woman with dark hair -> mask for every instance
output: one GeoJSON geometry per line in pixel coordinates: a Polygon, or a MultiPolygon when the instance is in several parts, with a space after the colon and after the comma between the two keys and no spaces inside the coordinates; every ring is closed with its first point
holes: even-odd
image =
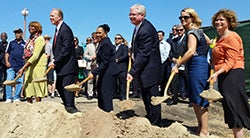
{"type": "Polygon", "coordinates": [[[233,30],[237,27],[237,18],[235,12],[227,9],[222,9],[213,15],[212,19],[212,23],[213,27],[217,30],[219,36],[215,46],[212,50],[212,62],[214,66],[215,72],[212,76],[210,76],[209,80],[214,79],[212,80],[216,81],[218,77],[218,86],[219,90],[223,97],[222,104],[224,111],[224,119],[229,128],[233,130],[234,136],[236,138],[240,138],[244,137],[243,134],[243,128],[250,129],[250,107],[248,101],[248,97],[246,91],[245,85],[244,70],[244,52],[242,40],[240,36],[233,30]]]}
{"type": "Polygon", "coordinates": [[[34,21],[29,23],[29,28],[30,36],[27,42],[25,47],[26,51],[23,57],[26,61],[25,65],[17,72],[22,75],[25,71],[24,88],[24,90],[26,98],[27,98],[27,102],[32,103],[33,101],[32,102],[33,95],[36,99],[36,102],[40,102],[42,98],[46,96],[47,94],[47,84],[46,82],[42,82],[36,83],[32,82],[34,78],[42,78],[45,73],[47,62],[47,58],[45,54],[45,41],[42,35],[42,27],[40,23],[36,21],[34,21]]]}
{"type": "Polygon", "coordinates": [[[97,27],[96,32],[97,38],[98,36],[99,44],[96,50],[97,55],[96,61],[98,65],[98,67],[90,72],[89,74],[89,78],[92,78],[97,75],[99,76],[97,84],[98,100],[98,107],[103,110],[107,112],[109,112],[113,110],[113,104],[112,100],[113,98],[112,96],[115,91],[115,76],[118,72],[117,73],[117,68],[115,60],[115,47],[111,42],[108,36],[108,32],[110,31],[110,27],[106,24],[104,24],[97,27]]]}

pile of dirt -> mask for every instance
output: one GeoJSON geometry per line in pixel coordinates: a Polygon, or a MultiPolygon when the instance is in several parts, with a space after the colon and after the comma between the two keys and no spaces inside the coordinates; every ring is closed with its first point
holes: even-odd
{"type": "Polygon", "coordinates": [[[142,138],[149,137],[174,137],[189,138],[196,137],[198,136],[189,133],[186,127],[181,124],[177,122],[173,123],[168,127],[160,128],[156,126],[152,126],[146,118],[134,116],[130,118],[122,120],[117,117],[117,113],[113,112],[108,113],[103,111],[96,107],[89,110],[84,110],[80,113],[72,114],[67,113],[64,108],[62,104],[54,102],[43,102],[31,104],[23,102],[18,103],[12,103],[10,104],[0,103],[0,123],[0,131],[1,137],[68,137],[72,137],[76,138],[85,137],[94,138],[105,137],[120,138],[125,137],[129,138],[136,137],[142,138]]]}

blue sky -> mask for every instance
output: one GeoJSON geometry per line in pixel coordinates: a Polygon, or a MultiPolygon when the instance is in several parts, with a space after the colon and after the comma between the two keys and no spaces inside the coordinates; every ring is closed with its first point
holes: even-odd
{"type": "MultiPolygon", "coordinates": [[[[169,1],[171,0],[70,0],[64,1],[60,0],[5,0],[1,1],[0,16],[0,32],[7,32],[9,37],[8,41],[14,39],[13,30],[18,27],[23,28],[24,24],[24,18],[21,13],[22,8],[26,8],[30,11],[27,17],[27,24],[32,21],[39,21],[43,27],[43,35],[47,34],[53,36],[55,26],[50,23],[49,16],[51,9],[55,7],[63,9],[64,15],[64,21],[70,26],[73,31],[75,36],[79,38],[80,42],[85,42],[86,38],[93,32],[96,30],[97,26],[105,23],[109,24],[111,30],[109,34],[110,39],[114,42],[114,35],[118,33],[122,34],[130,42],[134,26],[130,22],[128,16],[130,7],[134,4],[138,3],[142,4],[146,7],[147,13],[146,18],[151,21],[157,30],[163,30],[168,34],[174,24],[178,24],[180,23],[178,18],[181,10],[186,7],[194,8],[202,20],[203,21],[202,26],[211,26],[211,18],[215,12],[216,12],[220,9],[225,8],[233,10],[236,12],[239,21],[250,19],[250,13],[245,11],[249,11],[249,0],[176,0],[169,1]]],[[[27,29],[26,38],[30,35],[27,29]]]]}

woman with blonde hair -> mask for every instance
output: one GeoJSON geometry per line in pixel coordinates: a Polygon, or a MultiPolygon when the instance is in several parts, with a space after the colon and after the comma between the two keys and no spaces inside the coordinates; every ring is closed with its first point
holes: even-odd
{"type": "Polygon", "coordinates": [[[47,96],[47,85],[46,81],[37,83],[38,82],[33,82],[34,78],[43,78],[45,73],[47,62],[47,58],[45,54],[45,41],[42,35],[42,27],[40,23],[36,21],[33,21],[29,23],[29,28],[30,36],[26,44],[23,57],[26,61],[25,65],[17,72],[22,75],[25,71],[24,88],[24,92],[27,99],[27,102],[32,103],[33,101],[32,102],[33,95],[36,99],[36,102],[40,102],[42,98],[43,97],[47,96]]]}
{"type": "Polygon", "coordinates": [[[178,70],[179,66],[186,62],[187,62],[188,77],[189,89],[189,97],[190,103],[191,103],[195,113],[198,123],[198,128],[197,132],[200,137],[209,135],[208,126],[208,108],[207,108],[209,105],[208,101],[200,97],[199,94],[203,91],[208,88],[208,85],[207,80],[209,76],[209,65],[207,61],[207,55],[208,49],[207,42],[210,41],[208,37],[204,34],[202,29],[200,29],[201,25],[201,20],[198,16],[194,9],[190,8],[186,8],[182,10],[181,11],[180,16],[179,18],[181,23],[184,27],[187,32],[186,31],[187,36],[185,41],[187,41],[187,50],[184,54],[181,60],[177,61],[176,65],[171,69],[177,73],[178,73],[178,70]]]}

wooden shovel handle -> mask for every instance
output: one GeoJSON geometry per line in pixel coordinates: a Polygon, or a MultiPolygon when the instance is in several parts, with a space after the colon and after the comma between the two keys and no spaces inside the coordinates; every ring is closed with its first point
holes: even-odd
{"type": "MultiPolygon", "coordinates": [[[[167,94],[168,89],[171,82],[175,74],[175,73],[176,72],[172,71],[167,83],[164,91],[164,96],[168,95],[167,94]]],[[[178,61],[180,61],[181,57],[180,55],[178,58],[178,61]]]]}
{"type": "Polygon", "coordinates": [[[46,76],[49,72],[52,68],[53,70],[53,66],[49,66],[49,67],[46,71],[44,76],[46,76]]]}
{"type": "Polygon", "coordinates": [[[87,82],[90,78],[88,77],[86,78],[81,82],[78,84],[80,86],[87,82]]]}
{"type": "MultiPolygon", "coordinates": [[[[212,78],[209,83],[209,88],[213,88],[214,82],[214,80],[212,78]]],[[[212,68],[210,71],[210,75],[211,77],[214,73],[214,70],[212,68]]]]}
{"type": "Polygon", "coordinates": [[[164,91],[164,98],[167,94],[167,92],[170,84],[175,74],[175,72],[173,70],[169,78],[164,91]]]}
{"type": "Polygon", "coordinates": [[[21,76],[21,74],[18,74],[14,79],[13,81],[16,82],[18,78],[22,77],[21,76]]]}
{"type": "MultiPolygon", "coordinates": [[[[127,80],[126,87],[126,100],[130,99],[129,98],[130,82],[131,81],[127,80]]],[[[131,68],[131,63],[132,65],[131,60],[131,56],[129,56],[128,69],[128,73],[131,68]]]]}

